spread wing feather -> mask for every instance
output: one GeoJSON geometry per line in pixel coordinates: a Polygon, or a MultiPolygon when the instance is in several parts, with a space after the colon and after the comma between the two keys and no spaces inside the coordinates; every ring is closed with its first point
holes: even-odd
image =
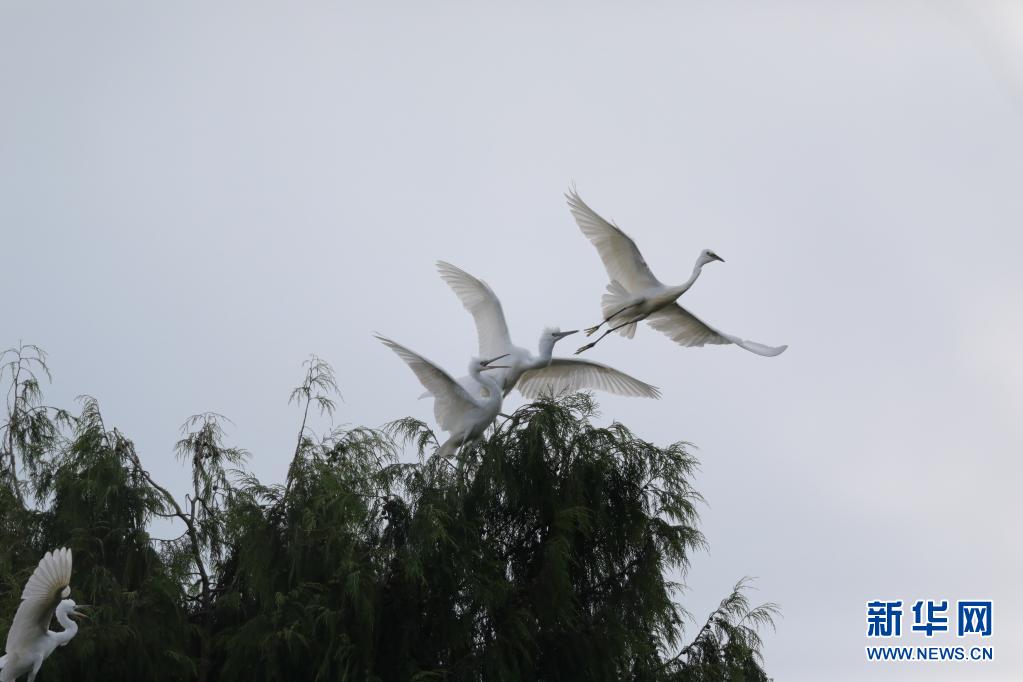
{"type": "Polygon", "coordinates": [[[396,353],[413,371],[421,383],[435,398],[434,411],[436,420],[443,430],[450,431],[457,428],[458,417],[477,405],[467,391],[445,371],[420,355],[385,337],[376,334],[378,339],[396,353]]]}
{"type": "Polygon", "coordinates": [[[661,396],[658,388],[620,371],[602,364],[585,360],[566,358],[553,358],[550,364],[546,367],[525,372],[515,386],[525,398],[534,399],[544,392],[557,394],[587,389],[601,390],[622,396],[656,398],[661,396]]]}
{"type": "Polygon", "coordinates": [[[787,345],[772,347],[757,342],[745,340],[719,331],[704,322],[678,304],[671,304],[651,314],[647,320],[653,328],[663,333],[680,345],[687,347],[699,347],[708,344],[734,344],[756,354],[764,356],[777,356],[786,349],[787,345]]]}
{"type": "Polygon", "coordinates": [[[59,602],[70,594],[70,582],[72,567],[72,554],[69,548],[61,548],[45,554],[24,587],[21,597],[22,600],[16,613],[7,638],[6,647],[7,652],[18,651],[29,646],[38,638],[44,636],[47,631],[55,609],[59,602]]]}
{"type": "Polygon", "coordinates": [[[484,358],[492,358],[508,352],[512,347],[510,335],[500,301],[491,288],[483,281],[444,261],[437,261],[437,268],[440,275],[458,297],[467,311],[472,314],[477,330],[480,356],[484,358]]]}
{"type": "Polygon", "coordinates": [[[663,286],[652,273],[635,243],[624,231],[601,217],[584,202],[573,187],[566,196],[570,210],[582,232],[597,249],[610,279],[616,280],[633,293],[657,286],[663,286]]]}

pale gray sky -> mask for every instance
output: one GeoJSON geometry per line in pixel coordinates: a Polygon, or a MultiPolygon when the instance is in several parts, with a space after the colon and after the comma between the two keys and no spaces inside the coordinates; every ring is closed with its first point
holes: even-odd
{"type": "Polygon", "coordinates": [[[662,281],[684,282],[700,249],[711,247],[728,261],[710,266],[686,298],[693,311],[729,332],[791,349],[771,360],[731,347],[684,349],[644,326],[633,340],[607,339],[591,355],[662,387],[659,403],[600,396],[605,419],[620,419],[652,441],[698,443],[710,554],[695,556],[686,606],[701,616],[744,574],[759,576],[759,598],[781,602],[785,616],[767,640],[767,668],[779,680],[1009,679],[1023,670],[1015,648],[1023,638],[1019,535],[1023,390],[1023,228],[1023,8],[1011,2],[537,3],[507,9],[467,3],[259,3],[21,3],[0,4],[0,221],[4,302],[0,346],[32,341],[49,350],[56,379],[48,396],[66,406],[80,392],[97,396],[108,420],[132,436],[155,475],[183,490],[188,476],[171,454],[178,427],[191,413],[213,409],[233,418],[232,441],[253,451],[252,468],[265,481],[283,477],[300,415],[285,403],[310,351],[333,363],[345,396],[338,421],[375,426],[407,414],[433,419],[411,372],[370,335],[380,330],[460,375],[475,343],[471,320],[432,269],[442,257],[487,280],[502,298],[516,342],[530,346],[547,323],[571,328],[596,322],[605,275],[595,252],[578,231],[561,197],[572,179],[591,206],[632,233],[662,281]],[[994,598],[995,664],[869,664],[864,660],[866,599],[994,598]]]}

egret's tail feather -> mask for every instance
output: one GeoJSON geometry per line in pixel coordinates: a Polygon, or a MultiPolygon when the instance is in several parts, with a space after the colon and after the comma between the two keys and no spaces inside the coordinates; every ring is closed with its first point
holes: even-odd
{"type": "Polygon", "coordinates": [[[632,296],[624,286],[618,280],[611,280],[607,286],[607,293],[603,294],[602,299],[602,308],[605,318],[610,316],[618,311],[629,303],[632,296]]]}
{"type": "MultiPolygon", "coordinates": [[[[609,327],[615,327],[634,316],[634,308],[625,309],[633,300],[634,296],[617,280],[612,280],[607,286],[607,292],[602,297],[602,309],[604,317],[608,320],[609,327]]],[[[631,339],[635,335],[636,324],[630,324],[618,330],[619,334],[631,339]]]]}

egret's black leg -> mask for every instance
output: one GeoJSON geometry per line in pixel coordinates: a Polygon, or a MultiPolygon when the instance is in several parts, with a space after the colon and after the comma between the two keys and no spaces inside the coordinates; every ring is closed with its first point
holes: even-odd
{"type": "Polygon", "coordinates": [[[639,316],[627,322],[607,330],[597,340],[579,348],[575,353],[577,355],[593,347],[609,334],[621,328],[640,321],[646,317],[644,316],[639,316]]]}
{"type": "Polygon", "coordinates": [[[590,336],[598,330],[603,324],[608,323],[612,319],[626,310],[633,307],[640,305],[640,303],[632,303],[620,309],[603,320],[602,322],[595,326],[585,329],[586,336],[590,336]]]}

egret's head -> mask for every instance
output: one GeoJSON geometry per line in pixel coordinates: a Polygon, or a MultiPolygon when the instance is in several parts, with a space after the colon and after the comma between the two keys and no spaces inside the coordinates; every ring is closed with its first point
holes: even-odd
{"type": "Polygon", "coordinates": [[[566,337],[576,333],[579,330],[562,331],[557,327],[548,327],[543,330],[541,337],[541,341],[547,340],[549,341],[556,342],[566,337]]]}
{"type": "Polygon", "coordinates": [[[698,261],[698,265],[701,266],[714,261],[724,262],[724,259],[719,256],[713,251],[709,249],[706,249],[702,251],[698,261]]]}
{"type": "Polygon", "coordinates": [[[84,608],[88,608],[87,605],[78,605],[73,599],[63,599],[58,605],[56,610],[58,614],[63,614],[70,617],[82,617],[89,618],[86,614],[82,613],[77,609],[84,608]]]}
{"type": "Polygon", "coordinates": [[[510,367],[503,365],[491,364],[497,361],[508,356],[508,353],[489,359],[484,359],[473,357],[469,364],[469,370],[470,374],[478,374],[486,370],[499,369],[506,369],[510,367]]]}
{"type": "Polygon", "coordinates": [[[572,330],[563,332],[557,327],[547,327],[542,331],[539,341],[539,347],[542,353],[544,353],[552,349],[557,342],[562,339],[577,332],[579,330],[572,330]]]}

